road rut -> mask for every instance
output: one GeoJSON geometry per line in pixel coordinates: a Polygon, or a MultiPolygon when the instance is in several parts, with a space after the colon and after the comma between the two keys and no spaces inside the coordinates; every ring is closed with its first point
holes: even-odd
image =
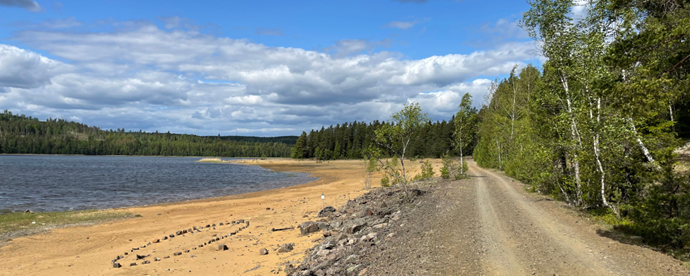
{"type": "Polygon", "coordinates": [[[671,257],[642,246],[626,244],[600,235],[599,226],[565,208],[563,203],[552,201],[546,197],[524,192],[523,185],[499,172],[483,169],[470,162],[469,179],[441,184],[433,189],[427,199],[416,204],[400,223],[401,233],[386,245],[377,261],[380,265],[370,270],[373,275],[536,275],[690,275],[689,268],[671,257]]]}

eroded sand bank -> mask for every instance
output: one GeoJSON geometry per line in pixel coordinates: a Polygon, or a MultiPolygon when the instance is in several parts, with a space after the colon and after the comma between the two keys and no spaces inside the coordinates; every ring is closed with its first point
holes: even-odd
{"type": "MultiPolygon", "coordinates": [[[[142,217],[90,226],[57,229],[43,234],[15,239],[0,249],[0,275],[164,275],[173,274],[200,275],[268,275],[276,273],[288,262],[298,262],[303,256],[304,250],[312,247],[319,234],[303,237],[296,227],[302,222],[315,219],[317,212],[322,208],[321,193],[326,195],[326,205],[339,206],[365,192],[362,188],[364,170],[362,161],[347,160],[320,163],[287,159],[271,159],[267,160],[245,160],[241,163],[261,166],[278,171],[307,172],[320,179],[311,183],[285,188],[247,194],[177,203],[122,209],[142,216],[142,217]],[[215,230],[208,228],[193,234],[188,234],[146,245],[182,229],[216,224],[215,230]],[[224,225],[241,219],[249,221],[250,226],[236,234],[202,247],[198,247],[208,241],[235,231],[242,225],[224,225]],[[140,248],[119,261],[123,268],[113,268],[111,260],[136,247],[140,248]],[[295,243],[294,251],[279,254],[275,249],[285,243],[295,243]],[[294,226],[294,230],[272,232],[271,228],[283,228],[294,226]],[[228,250],[218,251],[218,244],[227,244],[228,250]],[[136,254],[149,256],[142,260],[135,260],[136,254]],[[259,255],[262,248],[268,249],[269,255],[259,255]],[[181,256],[173,256],[177,252],[182,252],[181,256]],[[151,264],[142,264],[147,259],[151,264]],[[138,265],[129,267],[134,261],[138,265]],[[155,256],[162,259],[155,262],[155,256]]],[[[420,162],[409,162],[412,176],[419,171],[420,162]]],[[[379,178],[375,176],[371,179],[372,186],[378,186],[379,178]]]]}

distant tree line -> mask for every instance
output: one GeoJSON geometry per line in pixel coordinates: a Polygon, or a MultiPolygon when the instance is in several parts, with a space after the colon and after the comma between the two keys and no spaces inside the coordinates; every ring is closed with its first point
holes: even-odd
{"type": "Polygon", "coordinates": [[[165,156],[208,156],[231,157],[290,157],[296,136],[274,137],[214,136],[200,136],[184,134],[135,132],[123,129],[111,130],[103,130],[99,128],[61,119],[50,119],[43,121],[23,115],[16,115],[6,110],[0,116],[0,153],[11,154],[72,154],[95,155],[142,155],[165,156]]]}
{"type": "MultiPolygon", "coordinates": [[[[339,124],[335,126],[323,127],[319,130],[311,130],[308,134],[304,132],[297,139],[293,153],[293,158],[302,159],[332,160],[339,159],[356,159],[369,158],[364,152],[376,144],[375,131],[392,123],[376,121],[371,123],[357,122],[339,124]]],[[[461,152],[454,144],[455,120],[454,116],[448,121],[426,121],[418,129],[414,138],[410,143],[406,156],[413,158],[439,158],[445,154],[456,156],[461,152]]],[[[464,144],[463,153],[470,156],[476,143],[474,135],[470,135],[464,144]]],[[[392,152],[383,150],[383,155],[392,156],[392,152]]],[[[477,114],[476,108],[472,108],[468,111],[477,114]]]]}

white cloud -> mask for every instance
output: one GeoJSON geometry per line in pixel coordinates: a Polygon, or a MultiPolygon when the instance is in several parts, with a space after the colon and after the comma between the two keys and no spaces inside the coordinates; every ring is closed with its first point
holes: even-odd
{"type": "Polygon", "coordinates": [[[30,11],[35,12],[40,12],[42,9],[40,5],[35,1],[31,0],[0,0],[0,6],[4,6],[17,7],[24,8],[30,11]]]}
{"type": "Polygon", "coordinates": [[[50,79],[60,71],[68,68],[60,63],[42,56],[33,52],[23,50],[16,47],[0,44],[0,87],[35,88],[50,84],[50,79]]]}
{"type": "Polygon", "coordinates": [[[396,28],[404,30],[408,29],[412,27],[418,23],[418,21],[392,21],[383,26],[383,27],[388,28],[396,28]]]}
{"type": "Polygon", "coordinates": [[[75,116],[83,119],[84,123],[113,128],[141,129],[204,134],[234,134],[236,130],[242,134],[294,134],[301,130],[354,120],[366,121],[385,119],[408,100],[419,101],[428,112],[439,119],[446,119],[453,114],[463,92],[478,95],[485,92],[485,77],[509,73],[514,65],[533,58],[529,51],[534,47],[532,43],[514,43],[475,53],[434,56],[422,59],[407,59],[396,53],[374,51],[391,41],[342,40],[321,52],[297,48],[271,47],[241,39],[234,39],[202,34],[195,30],[161,29],[147,22],[109,22],[114,26],[120,26],[113,32],[72,32],[60,30],[27,30],[18,32],[15,40],[68,62],[68,66],[33,52],[2,44],[1,49],[10,49],[9,54],[0,54],[0,83],[11,83],[0,96],[0,106],[34,116],[69,118],[75,116]]]}

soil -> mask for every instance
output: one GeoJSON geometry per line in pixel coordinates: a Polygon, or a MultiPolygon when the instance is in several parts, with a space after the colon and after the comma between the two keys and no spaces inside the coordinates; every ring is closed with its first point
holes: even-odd
{"type": "MultiPolygon", "coordinates": [[[[606,227],[591,221],[566,205],[543,196],[525,192],[522,184],[498,172],[480,168],[470,162],[469,179],[458,181],[440,181],[434,185],[415,187],[425,192],[411,203],[403,203],[397,206],[401,212],[400,219],[395,221],[385,216],[377,219],[387,221],[387,227],[383,229],[368,228],[361,231],[360,237],[375,232],[380,238],[363,246],[361,244],[336,248],[324,253],[322,247],[331,238],[326,238],[311,250],[306,260],[295,271],[288,269],[294,275],[579,275],[690,275],[690,270],[687,265],[667,255],[655,251],[632,239],[612,239],[606,227]],[[346,260],[357,254],[358,266],[346,260]],[[330,262],[329,269],[324,269],[322,262],[330,262]]],[[[344,212],[357,213],[347,209],[358,205],[347,203],[344,212]]],[[[329,230],[331,235],[338,235],[337,230],[329,230]]],[[[386,192],[382,190],[371,192],[380,194],[386,192]]],[[[384,203],[392,200],[383,197],[384,203]]],[[[362,197],[378,197],[370,194],[362,197]]]]}

